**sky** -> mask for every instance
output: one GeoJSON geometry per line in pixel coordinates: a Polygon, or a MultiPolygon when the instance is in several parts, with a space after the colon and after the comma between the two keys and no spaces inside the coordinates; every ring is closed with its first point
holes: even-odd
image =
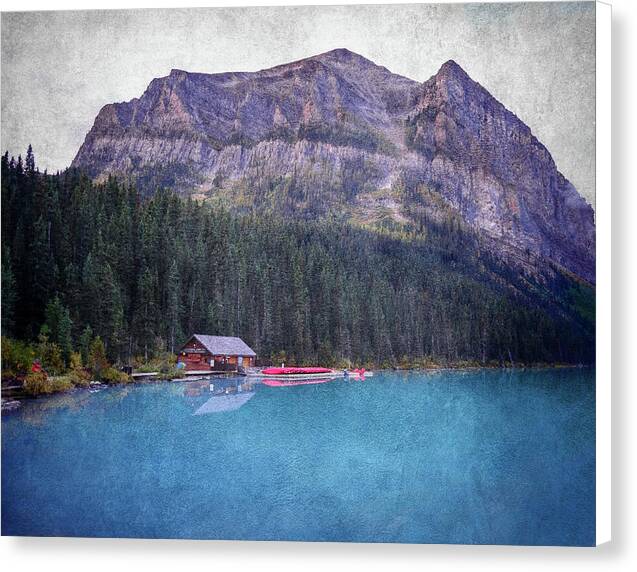
{"type": "Polygon", "coordinates": [[[593,206],[595,191],[595,2],[547,3],[357,5],[111,11],[3,12],[1,16],[1,148],[16,156],[32,143],[39,168],[51,172],[68,167],[103,104],[138,98],[153,78],[167,75],[172,68],[196,72],[254,71],[343,47],[360,54],[397,73],[421,82],[431,77],[446,60],[453,59],[528,126],[551,153],[559,169],[593,206]]]}

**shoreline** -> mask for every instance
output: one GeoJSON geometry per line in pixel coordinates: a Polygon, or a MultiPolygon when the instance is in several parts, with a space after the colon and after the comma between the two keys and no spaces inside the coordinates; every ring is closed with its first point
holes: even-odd
{"type": "MultiPolygon", "coordinates": [[[[184,383],[217,379],[225,379],[238,377],[243,378],[247,377],[233,372],[227,374],[189,379],[185,377],[181,378],[165,378],[147,379],[122,383],[105,383],[97,381],[91,381],[89,385],[85,387],[76,386],[70,389],[39,395],[28,395],[15,386],[10,388],[16,391],[15,395],[6,395],[6,389],[2,388],[1,397],[2,403],[1,408],[2,412],[15,410],[20,407],[22,402],[28,400],[35,400],[80,392],[96,393],[112,387],[137,386],[165,383],[184,383]]],[[[538,370],[594,369],[596,364],[538,364],[530,365],[527,364],[513,367],[458,365],[404,368],[379,368],[372,371],[376,373],[390,372],[395,373],[415,373],[419,372],[428,373],[458,372],[495,371],[509,372],[531,370],[538,370]]]]}

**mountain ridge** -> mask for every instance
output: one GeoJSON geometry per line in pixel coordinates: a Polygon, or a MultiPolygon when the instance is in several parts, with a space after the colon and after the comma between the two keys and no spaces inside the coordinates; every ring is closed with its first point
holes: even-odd
{"type": "Polygon", "coordinates": [[[153,80],[139,99],[103,106],[72,164],[99,181],[110,175],[129,178],[150,192],[157,186],[169,186],[206,200],[237,200],[257,208],[268,206],[301,217],[346,212],[354,218],[368,218],[370,212],[390,199],[398,206],[389,208],[391,224],[417,226],[419,216],[438,216],[432,193],[460,216],[464,224],[483,234],[504,257],[539,256],[594,284],[594,215],[592,209],[557,168],[548,150],[533,134],[530,128],[452,60],[445,62],[434,76],[422,83],[400,76],[344,48],[258,71],[203,74],[172,69],[169,75],[153,80]]]}

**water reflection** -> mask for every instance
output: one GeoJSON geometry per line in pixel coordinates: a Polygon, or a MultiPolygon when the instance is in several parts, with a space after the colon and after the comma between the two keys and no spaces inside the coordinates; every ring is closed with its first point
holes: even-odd
{"type": "Polygon", "coordinates": [[[7,412],[3,411],[3,417],[8,413],[18,416],[26,423],[33,426],[44,426],[51,413],[57,410],[68,409],[74,411],[78,411],[88,405],[90,400],[90,394],[82,390],[76,390],[76,391],[38,398],[29,398],[22,401],[22,405],[14,410],[7,412]]]}
{"type": "Polygon", "coordinates": [[[195,411],[193,415],[204,415],[212,413],[218,413],[222,412],[233,411],[241,407],[254,396],[254,392],[249,393],[223,395],[210,397],[206,402],[195,411]]]}
{"type": "Polygon", "coordinates": [[[234,378],[232,379],[212,379],[187,382],[184,385],[183,395],[191,400],[195,410],[193,415],[203,415],[237,410],[250,400],[255,394],[254,381],[248,381],[244,378],[234,378]],[[202,405],[201,397],[209,397],[202,405]]]}
{"type": "Polygon", "coordinates": [[[332,377],[333,378],[309,379],[303,380],[299,379],[293,380],[282,378],[268,378],[262,379],[261,384],[271,387],[282,387],[291,386],[306,385],[321,384],[333,381],[340,378],[332,377]]]}

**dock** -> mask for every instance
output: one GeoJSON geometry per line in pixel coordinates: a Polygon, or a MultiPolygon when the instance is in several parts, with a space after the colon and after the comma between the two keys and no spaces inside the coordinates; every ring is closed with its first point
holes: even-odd
{"type": "MultiPolygon", "coordinates": [[[[236,375],[237,371],[208,370],[181,370],[187,378],[197,377],[199,378],[217,375],[229,374],[236,375]]],[[[139,381],[161,377],[161,372],[137,372],[130,374],[133,380],[139,381]]]]}
{"type": "Polygon", "coordinates": [[[143,372],[141,373],[134,373],[130,374],[133,379],[141,379],[153,377],[157,377],[159,374],[159,372],[143,372]]]}
{"type": "Polygon", "coordinates": [[[182,370],[186,376],[193,376],[195,375],[200,376],[216,375],[229,374],[237,374],[237,370],[182,370]]]}

